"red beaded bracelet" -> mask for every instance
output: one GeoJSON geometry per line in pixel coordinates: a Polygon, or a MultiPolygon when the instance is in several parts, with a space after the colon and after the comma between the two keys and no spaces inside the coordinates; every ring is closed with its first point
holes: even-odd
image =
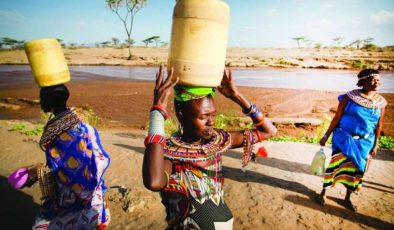
{"type": "Polygon", "coordinates": [[[149,144],[156,143],[160,144],[164,146],[166,142],[166,138],[161,135],[156,134],[152,135],[149,135],[146,137],[144,143],[146,147],[149,144]]]}
{"type": "Polygon", "coordinates": [[[150,111],[156,110],[160,112],[163,116],[165,119],[166,120],[167,120],[169,116],[167,110],[163,107],[159,105],[154,105],[152,106],[150,111]]]}

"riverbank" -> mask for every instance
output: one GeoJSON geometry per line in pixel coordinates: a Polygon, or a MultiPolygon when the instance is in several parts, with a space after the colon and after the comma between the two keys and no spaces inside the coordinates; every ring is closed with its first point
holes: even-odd
{"type": "MultiPolygon", "coordinates": [[[[73,80],[67,84],[71,94],[68,106],[73,106],[92,109],[99,119],[98,125],[103,127],[122,128],[144,130],[148,124],[147,115],[152,102],[154,82],[117,78],[104,77],[85,73],[77,73],[73,75],[73,80]]],[[[340,92],[310,90],[278,89],[251,87],[239,87],[240,91],[248,98],[259,106],[268,118],[315,118],[323,120],[326,116],[331,117],[335,114],[338,101],[337,97],[340,92]]],[[[40,107],[38,103],[38,93],[39,89],[32,77],[26,76],[25,72],[11,72],[0,76],[0,119],[26,119],[32,121],[40,120],[40,107]]],[[[293,136],[298,138],[315,136],[317,127],[306,124],[278,124],[279,135],[293,136]]],[[[228,116],[244,116],[236,104],[223,97],[219,92],[215,97],[218,114],[224,114],[228,116]]],[[[388,100],[389,104],[386,109],[383,131],[386,135],[394,136],[394,94],[387,93],[382,95],[388,100]]],[[[173,104],[169,103],[169,111],[172,117],[175,118],[173,104]]]]}
{"type": "MultiPolygon", "coordinates": [[[[324,48],[320,49],[272,48],[227,48],[226,66],[230,67],[251,68],[307,68],[330,69],[359,69],[366,66],[376,69],[383,70],[394,70],[394,50],[386,48],[371,51],[356,49],[344,49],[324,48]]],[[[64,52],[69,65],[111,65],[134,66],[154,66],[167,62],[168,48],[136,47],[131,49],[133,56],[132,60],[127,60],[128,54],[128,49],[108,48],[81,48],[75,49],[65,48],[64,52]]],[[[0,51],[0,64],[28,64],[26,56],[23,50],[17,50],[13,51],[0,51]]]]}

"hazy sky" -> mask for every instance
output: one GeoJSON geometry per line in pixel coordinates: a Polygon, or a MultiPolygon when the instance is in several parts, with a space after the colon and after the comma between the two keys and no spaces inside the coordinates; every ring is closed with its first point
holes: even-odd
{"type": "MultiPolygon", "coordinates": [[[[343,45],[357,39],[371,37],[375,39],[374,43],[381,46],[394,45],[394,0],[226,0],[231,9],[231,18],[229,40],[229,46],[234,47],[296,47],[296,42],[291,38],[299,36],[305,36],[314,41],[329,45],[333,44],[332,38],[344,37],[343,45]]],[[[123,26],[117,16],[106,7],[105,0],[0,0],[0,37],[10,37],[20,40],[27,40],[46,37],[53,37],[60,38],[69,43],[73,42],[90,44],[110,40],[114,37],[124,40],[126,36],[123,26]]],[[[176,0],[148,0],[146,6],[136,15],[133,32],[133,38],[140,44],[142,40],[150,36],[159,35],[162,41],[169,41],[172,11],[176,0]]]]}

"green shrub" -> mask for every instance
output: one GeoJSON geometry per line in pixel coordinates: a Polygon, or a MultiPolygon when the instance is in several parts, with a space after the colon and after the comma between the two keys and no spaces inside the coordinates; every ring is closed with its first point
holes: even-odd
{"type": "Polygon", "coordinates": [[[280,59],[278,62],[278,64],[283,65],[294,66],[298,66],[298,64],[288,61],[289,60],[280,59]]]}
{"type": "Polygon", "coordinates": [[[26,125],[23,123],[19,123],[15,124],[12,128],[7,131],[9,131],[14,132],[12,131],[18,132],[22,131],[26,129],[26,125]]]}
{"type": "MultiPolygon", "coordinates": [[[[327,130],[331,122],[331,118],[327,115],[325,114],[323,117],[323,122],[316,128],[316,132],[314,136],[311,140],[311,144],[312,143],[318,144],[321,138],[323,137],[327,130]]],[[[328,138],[327,143],[331,143],[332,141],[332,135],[330,135],[329,140],[328,138]]]]}
{"type": "MultiPolygon", "coordinates": [[[[169,117],[164,123],[164,129],[165,133],[167,136],[171,136],[173,133],[178,132],[178,124],[176,120],[171,117],[169,117]]],[[[146,127],[147,130],[149,130],[150,124],[148,120],[146,127]]]]}
{"type": "Polygon", "coordinates": [[[85,105],[80,108],[77,108],[78,112],[82,113],[84,116],[85,117],[84,122],[85,122],[94,127],[97,127],[98,123],[99,123],[100,119],[95,113],[93,109],[88,105],[85,105]]]}
{"type": "Polygon", "coordinates": [[[165,133],[169,136],[174,133],[178,131],[178,127],[177,122],[171,117],[166,120],[165,121],[165,133]]]}
{"type": "Polygon", "coordinates": [[[359,60],[353,60],[352,62],[352,66],[356,68],[367,68],[368,66],[368,64],[363,62],[359,60]]]}
{"type": "Polygon", "coordinates": [[[44,125],[42,124],[37,124],[32,126],[34,127],[29,127],[24,123],[17,123],[10,129],[7,131],[13,132],[17,132],[24,135],[29,136],[33,136],[40,135],[43,133],[44,125]]]}
{"type": "Polygon", "coordinates": [[[375,44],[369,43],[371,44],[366,44],[361,48],[366,50],[369,51],[373,51],[377,49],[378,48],[375,44]]]}
{"type": "Polygon", "coordinates": [[[394,138],[390,136],[381,136],[379,140],[379,148],[387,149],[392,150],[394,149],[394,138]]]}
{"type": "Polygon", "coordinates": [[[52,113],[46,113],[42,111],[40,113],[40,118],[41,122],[46,124],[48,122],[52,115],[52,113]]]}
{"type": "Polygon", "coordinates": [[[214,127],[228,131],[233,130],[231,131],[236,130],[251,129],[253,128],[253,124],[254,123],[250,122],[241,121],[240,117],[233,115],[235,116],[231,116],[223,114],[220,114],[216,116],[214,127]]]}
{"type": "Polygon", "coordinates": [[[313,143],[311,138],[305,137],[305,136],[301,138],[292,137],[283,135],[281,136],[276,136],[268,139],[269,141],[280,142],[298,142],[313,143]]]}

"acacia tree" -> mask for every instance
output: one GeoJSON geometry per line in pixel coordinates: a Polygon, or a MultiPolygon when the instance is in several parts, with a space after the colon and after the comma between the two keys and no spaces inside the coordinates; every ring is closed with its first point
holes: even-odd
{"type": "Polygon", "coordinates": [[[160,44],[161,44],[160,47],[167,47],[168,46],[168,42],[165,42],[161,41],[160,44]]]}
{"type": "Polygon", "coordinates": [[[377,46],[371,42],[375,41],[374,40],[374,38],[370,37],[367,38],[362,40],[363,45],[362,49],[365,49],[369,51],[372,50],[376,49],[377,46]]]}
{"type": "Polygon", "coordinates": [[[145,45],[146,46],[147,46],[151,43],[155,42],[156,46],[157,47],[160,40],[160,36],[154,36],[150,37],[142,41],[145,45]]]}
{"type": "MultiPolygon", "coordinates": [[[[122,22],[126,31],[127,35],[127,40],[132,41],[131,37],[134,19],[135,16],[138,11],[143,7],[147,0],[106,0],[106,2],[111,11],[113,11],[118,17],[122,22]]],[[[131,43],[128,43],[128,47],[129,53],[128,60],[130,60],[132,56],[131,51],[131,43]]]]}
{"type": "Polygon", "coordinates": [[[360,39],[356,39],[356,40],[347,45],[347,47],[352,47],[354,44],[358,50],[359,49],[361,44],[362,44],[362,40],[360,39]]]}
{"type": "Polygon", "coordinates": [[[64,43],[62,39],[58,38],[56,38],[56,39],[62,47],[62,48],[66,48],[67,47],[66,43],[64,43]]]}
{"type": "Polygon", "coordinates": [[[291,39],[295,40],[297,43],[297,47],[300,48],[300,41],[302,41],[306,39],[306,37],[296,37],[291,39]]]}
{"type": "Polygon", "coordinates": [[[337,38],[333,38],[334,43],[334,47],[341,47],[342,41],[345,39],[342,37],[335,37],[337,38]]]}
{"type": "Polygon", "coordinates": [[[127,39],[126,38],[125,43],[131,46],[133,46],[135,43],[136,42],[132,39],[127,39]]]}
{"type": "Polygon", "coordinates": [[[117,38],[112,38],[112,42],[114,47],[117,47],[120,42],[121,41],[117,38]]]}
{"type": "Polygon", "coordinates": [[[367,38],[362,40],[362,42],[365,46],[366,45],[372,44],[372,43],[374,40],[374,38],[370,37],[367,38]]]}
{"type": "Polygon", "coordinates": [[[23,48],[24,45],[23,45],[25,41],[23,40],[18,40],[11,38],[7,37],[3,37],[1,43],[5,46],[7,46],[11,48],[12,49],[18,49],[23,48]]]}
{"type": "Polygon", "coordinates": [[[158,47],[158,45],[160,41],[160,36],[153,36],[149,39],[153,40],[151,41],[154,42],[156,47],[158,47]]]}
{"type": "Polygon", "coordinates": [[[148,39],[143,40],[142,41],[145,45],[145,47],[149,47],[148,46],[152,41],[148,39]]]}
{"type": "Polygon", "coordinates": [[[111,41],[105,41],[100,43],[101,45],[101,47],[105,48],[109,46],[111,43],[111,41]]]}

